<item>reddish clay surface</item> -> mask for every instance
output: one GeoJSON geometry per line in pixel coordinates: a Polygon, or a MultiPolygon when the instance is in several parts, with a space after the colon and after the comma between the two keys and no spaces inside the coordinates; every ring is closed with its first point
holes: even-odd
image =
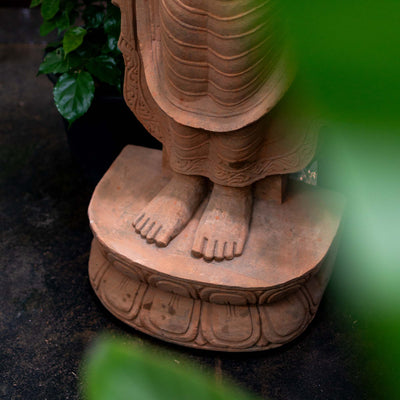
{"type": "Polygon", "coordinates": [[[329,277],[332,257],[331,245],[336,236],[343,207],[343,197],[329,191],[300,184],[290,186],[284,204],[255,197],[248,238],[243,255],[230,260],[206,262],[190,255],[201,215],[208,202],[207,197],[181,233],[164,248],[151,244],[135,233],[132,224],[143,208],[171,179],[161,173],[162,156],[160,151],[127,146],[95,189],[89,209],[91,227],[96,239],[93,245],[90,266],[92,283],[99,297],[112,312],[125,322],[143,331],[170,341],[189,346],[233,351],[266,349],[280,345],[294,338],[304,330],[314,315],[329,277]],[[172,303],[176,305],[169,314],[163,313],[172,303]],[[217,330],[217,338],[209,335],[217,330]]]}
{"type": "Polygon", "coordinates": [[[302,186],[287,190],[284,175],[304,168],[314,155],[319,124],[304,120],[290,106],[290,101],[279,102],[292,80],[285,41],[277,21],[274,1],[255,3],[239,0],[224,2],[181,0],[114,0],[121,10],[121,35],[119,43],[126,63],[124,94],[127,104],[149,132],[163,143],[165,156],[162,162],[161,152],[127,146],[96,188],[89,209],[90,224],[95,236],[89,266],[92,285],[105,306],[125,322],[155,336],[184,345],[209,349],[234,351],[267,349],[281,345],[299,335],[313,318],[329,276],[332,254],[328,255],[338,229],[343,203],[339,196],[323,190],[302,186]],[[168,162],[170,170],[168,176],[161,173],[168,162]]]}
{"type": "Polygon", "coordinates": [[[271,175],[282,175],[302,169],[313,158],[319,124],[299,118],[286,101],[275,107],[292,80],[285,42],[276,15],[274,1],[257,4],[236,0],[222,4],[209,1],[197,2],[186,0],[143,1],[115,0],[120,9],[122,21],[119,45],[123,53],[126,66],[124,93],[127,104],[150,133],[162,142],[175,177],[157,198],[152,200],[134,222],[136,231],[149,241],[164,247],[183,230],[203,197],[202,185],[196,179],[186,180],[183,175],[203,176],[214,182],[214,191],[211,196],[212,209],[205,208],[193,248],[193,254],[204,259],[230,259],[241,254],[247,238],[252,209],[251,192],[253,183],[271,175]],[[179,204],[175,203],[170,193],[179,193],[179,204]],[[224,210],[216,215],[215,209],[224,210]]]}

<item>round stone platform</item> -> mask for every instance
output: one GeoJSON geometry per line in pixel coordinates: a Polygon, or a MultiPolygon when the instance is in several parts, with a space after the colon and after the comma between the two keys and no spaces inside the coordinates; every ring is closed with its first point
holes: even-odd
{"type": "Polygon", "coordinates": [[[94,237],[89,264],[89,274],[93,288],[105,307],[124,322],[146,333],[167,341],[198,348],[225,351],[248,351],[263,350],[279,346],[295,338],[306,328],[314,316],[329,278],[335,254],[335,241],[344,203],[342,197],[335,193],[301,184],[292,185],[283,204],[255,198],[249,237],[242,256],[230,261],[208,262],[192,257],[190,253],[195,231],[207,198],[194,217],[180,234],[165,249],[146,243],[134,230],[132,222],[143,207],[152,199],[169,179],[161,173],[161,151],[132,146],[127,146],[113,164],[95,189],[89,208],[89,218],[94,237]]]}

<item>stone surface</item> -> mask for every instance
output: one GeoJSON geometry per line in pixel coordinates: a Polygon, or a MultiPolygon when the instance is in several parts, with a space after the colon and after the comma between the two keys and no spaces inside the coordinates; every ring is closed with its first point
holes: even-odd
{"type": "Polygon", "coordinates": [[[288,181],[288,175],[271,175],[261,180],[256,182],[254,186],[254,197],[265,200],[272,200],[281,205],[285,199],[285,195],[288,181]]]}
{"type": "Polygon", "coordinates": [[[134,221],[135,231],[148,241],[164,247],[185,229],[206,193],[204,189],[208,178],[213,184],[209,201],[200,218],[192,246],[192,254],[205,260],[230,260],[241,255],[248,237],[250,220],[253,212],[252,184],[271,175],[281,175],[299,171],[309,163],[314,155],[320,123],[301,116],[291,102],[291,96],[282,97],[287,90],[292,78],[291,65],[288,61],[286,44],[277,13],[279,5],[274,1],[257,4],[235,0],[223,5],[209,1],[197,3],[190,0],[143,1],[115,0],[121,11],[121,31],[119,46],[124,56],[125,64],[124,97],[130,108],[149,133],[162,142],[174,177],[160,193],[148,203],[134,221]],[[204,178],[189,179],[183,176],[195,176],[204,178]]]}
{"type": "MultiPolygon", "coordinates": [[[[288,56],[277,16],[279,4],[275,0],[259,3],[233,0],[228,3],[186,0],[144,1],[138,0],[134,3],[136,18],[136,30],[147,83],[151,95],[163,112],[180,124],[215,132],[235,131],[258,120],[274,106],[286,90],[292,78],[287,60],[288,56]]],[[[128,2],[117,0],[124,15],[128,2]]]]}
{"type": "Polygon", "coordinates": [[[332,192],[302,184],[292,185],[283,204],[258,198],[254,199],[254,208],[248,241],[243,255],[232,260],[206,262],[191,256],[191,249],[204,204],[200,208],[181,233],[165,249],[150,245],[134,232],[132,224],[141,210],[170,178],[162,175],[162,156],[160,151],[127,145],[95,189],[89,208],[90,225],[95,237],[92,249],[89,269],[92,285],[105,306],[124,322],[154,336],[183,345],[216,350],[244,351],[269,349],[284,344],[301,333],[314,316],[329,277],[335,254],[328,255],[337,233],[344,205],[342,197],[332,192]]]}
{"type": "MultiPolygon", "coordinates": [[[[198,129],[198,125],[192,120],[199,117],[197,107],[185,112],[181,109],[173,113],[160,107],[159,97],[166,95],[167,91],[160,88],[151,91],[149,87],[159,80],[157,74],[151,72],[155,64],[163,64],[158,58],[161,34],[158,30],[157,16],[158,2],[152,1],[153,7],[147,7],[141,2],[132,2],[128,0],[114,0],[121,10],[121,32],[119,46],[124,56],[125,64],[124,97],[129,107],[149,133],[161,141],[168,152],[170,165],[175,172],[205,176],[215,183],[230,186],[246,186],[266,176],[294,172],[304,168],[311,160],[315,151],[317,135],[320,124],[315,121],[304,120],[291,110],[290,98],[280,102],[277,109],[263,117],[282,95],[287,85],[277,88],[275,95],[269,97],[268,91],[259,90],[256,95],[272,103],[265,109],[261,106],[262,113],[256,117],[247,111],[239,112],[240,105],[227,107],[225,113],[236,118],[236,123],[224,125],[229,119],[220,115],[212,125],[205,129],[198,129]],[[141,33],[137,37],[136,16],[140,16],[137,29],[141,28],[141,33]],[[251,115],[253,123],[245,118],[251,115]]],[[[229,13],[246,6],[245,3],[236,3],[226,8],[229,13]]],[[[195,37],[201,35],[201,28],[191,30],[190,35],[195,37]]],[[[278,65],[279,75],[285,75],[285,67],[278,65]]],[[[263,4],[263,8],[269,8],[269,2],[263,4]]],[[[207,112],[211,113],[216,109],[210,107],[207,112]]],[[[188,102],[192,108],[196,102],[188,102]]],[[[174,27],[179,30],[179,23],[174,27]]]]}

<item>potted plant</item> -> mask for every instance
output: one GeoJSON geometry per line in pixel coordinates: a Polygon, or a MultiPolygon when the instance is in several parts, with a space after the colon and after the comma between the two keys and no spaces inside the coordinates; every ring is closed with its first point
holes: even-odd
{"type": "Polygon", "coordinates": [[[144,129],[125,104],[121,92],[124,69],[122,54],[117,47],[120,29],[120,13],[118,8],[111,4],[111,0],[32,0],[31,7],[40,7],[43,22],[40,27],[40,34],[44,36],[57,34],[57,39],[48,43],[38,74],[47,74],[54,84],[53,92],[55,104],[63,119],[66,127],[68,140],[73,156],[79,163],[85,175],[94,183],[99,179],[123,147],[129,143],[159,148],[160,146],[144,129]]]}

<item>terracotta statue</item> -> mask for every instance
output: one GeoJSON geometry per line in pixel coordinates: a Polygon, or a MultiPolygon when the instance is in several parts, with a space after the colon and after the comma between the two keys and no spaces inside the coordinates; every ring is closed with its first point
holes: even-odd
{"type": "Polygon", "coordinates": [[[197,348],[221,351],[256,351],[274,348],[292,340],[303,332],[314,317],[330,275],[335,257],[336,239],[344,202],[340,195],[299,182],[285,183],[287,174],[304,168],[314,156],[318,125],[304,119],[291,103],[288,89],[292,79],[284,37],[281,32],[276,0],[114,0],[121,10],[122,25],[119,44],[125,59],[124,95],[126,102],[146,129],[163,143],[163,151],[127,145],[95,188],[89,208],[90,225],[94,235],[89,262],[89,274],[92,287],[106,308],[128,325],[166,341],[197,348]]]}
{"type": "Polygon", "coordinates": [[[143,210],[133,222],[136,231],[149,242],[164,247],[184,228],[209,190],[209,180],[213,185],[209,201],[197,229],[192,248],[192,255],[210,260],[231,259],[242,254],[246,242],[252,210],[252,184],[266,176],[293,172],[305,167],[312,157],[315,146],[315,130],[307,132],[288,128],[288,121],[270,113],[289,86],[292,76],[289,71],[284,38],[280,29],[275,0],[114,0],[121,9],[122,25],[120,45],[126,61],[125,98],[132,110],[150,133],[162,142],[174,175],[170,181],[143,210]]]}

